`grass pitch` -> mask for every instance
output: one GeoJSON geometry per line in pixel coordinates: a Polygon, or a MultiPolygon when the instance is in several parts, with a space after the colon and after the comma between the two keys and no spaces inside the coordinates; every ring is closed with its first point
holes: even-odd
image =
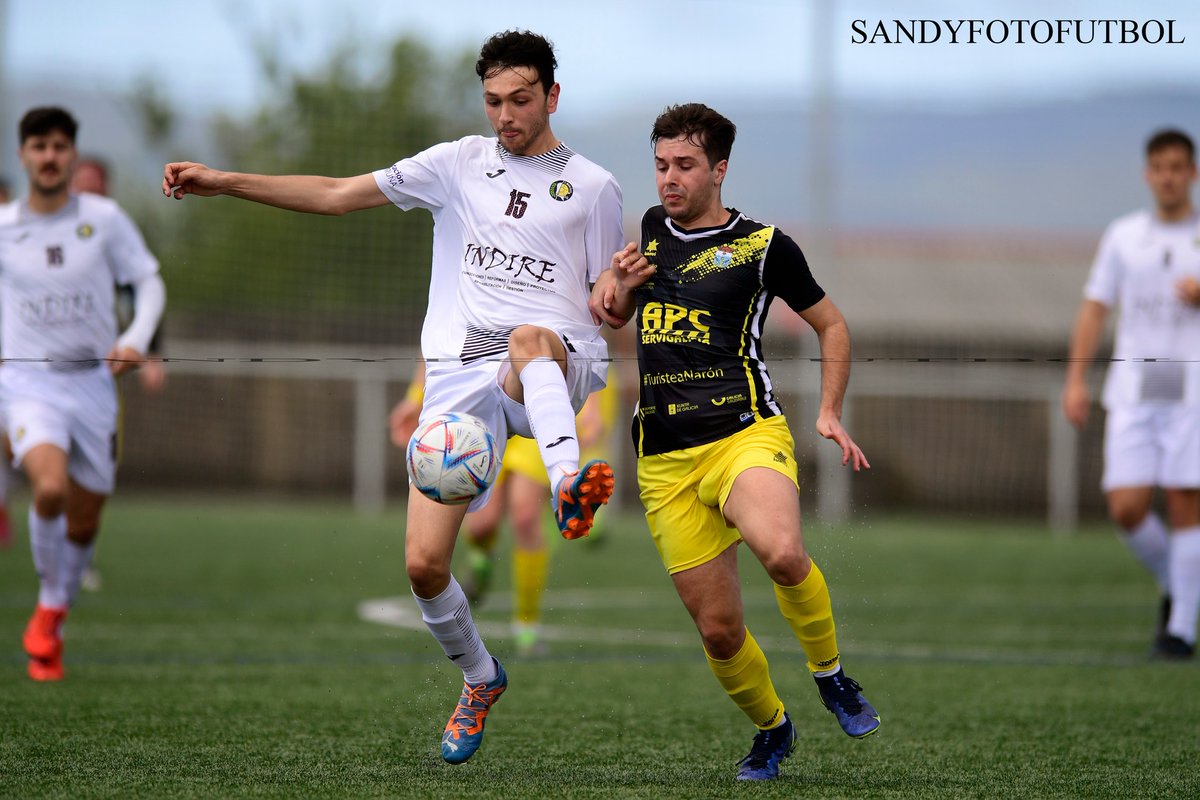
{"type": "Polygon", "coordinates": [[[510,687],[489,718],[485,744],[472,761],[456,768],[440,762],[438,740],[462,682],[427,632],[410,628],[402,563],[402,514],[361,520],[342,507],[219,500],[145,500],[117,495],[107,513],[98,558],[104,589],[83,594],[67,626],[67,681],[44,686],[26,680],[19,638],[36,592],[19,498],[13,506],[18,541],[0,559],[0,722],[0,797],[355,797],[486,798],[965,797],[1200,797],[1200,664],[1151,664],[1145,656],[1154,622],[1156,591],[1113,536],[1100,528],[1057,540],[1034,524],[967,520],[873,519],[838,528],[810,525],[805,534],[831,585],[845,665],[884,717],[880,734],[862,741],[849,740],[822,706],[760,568],[742,552],[748,622],[770,659],[774,680],[801,734],[800,746],[774,784],[745,786],[732,779],[754,733],[709,673],[692,626],[663,572],[639,516],[615,516],[598,542],[559,542],[554,546],[546,616],[551,651],[541,660],[519,660],[506,633],[509,606],[506,569],[477,615],[489,644],[510,672],[510,687]],[[390,624],[365,621],[359,609],[391,611],[390,624]]]}

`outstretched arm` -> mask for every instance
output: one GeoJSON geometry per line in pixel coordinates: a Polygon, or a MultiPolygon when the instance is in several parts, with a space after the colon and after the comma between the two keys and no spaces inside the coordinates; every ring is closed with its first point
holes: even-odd
{"type": "Polygon", "coordinates": [[[843,452],[842,465],[851,464],[855,471],[870,467],[863,452],[850,436],[841,423],[842,405],[849,378],[851,353],[850,337],[844,317],[834,303],[827,296],[799,314],[816,331],[821,351],[821,396],[819,413],[816,428],[822,436],[833,441],[841,447],[843,452]]]}
{"type": "Polygon", "coordinates": [[[353,211],[385,205],[390,202],[378,187],[371,173],[346,178],[335,178],[319,176],[273,176],[220,171],[195,162],[175,162],[165,165],[162,189],[164,196],[180,199],[189,194],[206,197],[220,195],[227,195],[289,210],[330,215],[340,215],[353,211]]]}

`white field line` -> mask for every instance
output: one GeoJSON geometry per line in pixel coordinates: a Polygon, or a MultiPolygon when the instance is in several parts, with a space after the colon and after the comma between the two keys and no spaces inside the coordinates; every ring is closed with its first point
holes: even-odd
{"type": "MultiPolygon", "coordinates": [[[[586,626],[542,625],[539,629],[540,638],[552,641],[699,649],[700,643],[697,635],[694,631],[668,632],[586,626]]],[[[411,595],[367,600],[358,605],[358,616],[363,620],[408,630],[425,631],[426,627],[411,595]]],[[[563,593],[547,592],[545,598],[547,607],[570,607],[581,606],[596,609],[625,608],[648,608],[651,604],[643,598],[635,598],[636,592],[631,590],[593,591],[563,593]]],[[[503,639],[512,636],[509,622],[476,621],[480,634],[486,637],[503,639]]],[[[488,610],[500,610],[504,608],[505,600],[488,597],[488,610]]],[[[677,598],[663,594],[663,599],[678,603],[677,598]]]]}
{"type": "MultiPolygon", "coordinates": [[[[951,661],[998,665],[1069,664],[1107,666],[1130,666],[1144,663],[1145,659],[1085,650],[1063,650],[1028,652],[1000,647],[927,645],[923,643],[868,642],[850,638],[841,642],[843,652],[848,655],[899,661],[951,661]]],[[[702,650],[698,634],[690,628],[672,631],[609,627],[542,625],[539,630],[542,640],[551,641],[675,649],[702,650]]],[[[563,608],[614,609],[661,608],[661,603],[679,603],[674,593],[626,589],[545,592],[545,607],[563,608]]],[[[427,631],[413,597],[409,595],[365,600],[357,606],[357,615],[364,621],[412,631],[427,631]]],[[[803,658],[798,642],[790,636],[756,635],[755,639],[768,651],[791,652],[803,658]]],[[[475,620],[481,635],[489,639],[506,640],[513,635],[508,621],[475,620]]],[[[508,610],[507,593],[497,592],[487,600],[489,612],[508,610]]]]}

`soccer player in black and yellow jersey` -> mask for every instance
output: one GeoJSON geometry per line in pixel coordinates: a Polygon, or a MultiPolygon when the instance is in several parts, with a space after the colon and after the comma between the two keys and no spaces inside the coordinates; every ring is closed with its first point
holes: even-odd
{"type": "Polygon", "coordinates": [[[734,123],[702,104],[670,106],[655,122],[652,137],[659,200],[643,217],[640,252],[631,244],[617,254],[592,295],[592,310],[613,325],[636,318],[640,395],[633,425],[641,497],[654,541],[680,596],[698,628],[711,669],[729,695],[759,729],[750,752],[739,765],[738,779],[760,780],[778,777],[780,762],[795,749],[796,733],[770,678],[766,656],[745,626],[736,557],[737,545],[744,541],[772,579],[779,607],[802,646],[823,702],[851,737],[865,737],[879,728],[879,716],[854,681],[841,670],[829,589],[803,545],[794,444],[763,360],[760,338],[770,301],[779,296],[815,330],[821,347],[822,371],[818,432],[842,448],[844,466],[870,468],[864,454],[842,426],[840,416],[850,365],[850,338],[843,315],[815,281],[797,244],[777,229],[722,205],[720,192],[735,134],[734,123]]]}

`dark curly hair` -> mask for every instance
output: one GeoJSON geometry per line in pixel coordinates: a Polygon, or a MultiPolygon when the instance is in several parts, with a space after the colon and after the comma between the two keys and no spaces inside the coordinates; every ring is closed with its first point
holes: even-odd
{"type": "Polygon", "coordinates": [[[527,31],[508,30],[494,35],[482,44],[475,70],[481,81],[494,76],[505,69],[516,67],[529,67],[535,70],[544,89],[548,95],[555,82],[554,73],[557,63],[552,42],[540,35],[527,31]]]}
{"type": "Polygon", "coordinates": [[[721,161],[729,158],[736,133],[736,127],[733,122],[704,104],[690,103],[667,107],[656,119],[651,134],[652,147],[661,140],[683,137],[704,150],[711,168],[721,161]]]}

